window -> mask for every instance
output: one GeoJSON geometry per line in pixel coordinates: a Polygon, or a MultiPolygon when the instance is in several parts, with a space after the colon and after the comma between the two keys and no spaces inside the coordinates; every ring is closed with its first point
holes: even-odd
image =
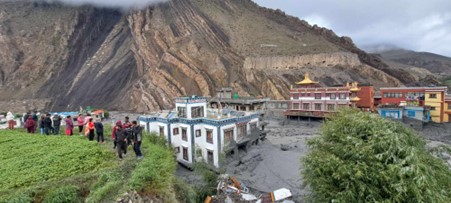
{"type": "Polygon", "coordinates": [[[252,132],[256,130],[257,128],[257,124],[258,123],[254,122],[249,124],[250,128],[250,129],[252,132]]]}
{"type": "Polygon", "coordinates": [[[303,103],[303,110],[310,110],[310,106],[309,103],[303,103]]]}
{"type": "Polygon", "coordinates": [[[429,98],[437,98],[437,94],[429,94],[429,98]]]}
{"type": "Polygon", "coordinates": [[[346,99],[346,93],[339,93],[339,99],[346,99]]]}
{"type": "Polygon", "coordinates": [[[195,131],[196,138],[197,137],[201,137],[201,130],[199,129],[195,131]]]}
{"type": "Polygon", "coordinates": [[[213,131],[209,129],[206,130],[207,133],[205,134],[207,134],[206,139],[207,143],[209,143],[213,144],[213,131]]]}
{"type": "Polygon", "coordinates": [[[300,104],[298,103],[293,103],[293,109],[299,109],[300,108],[300,104]]]}
{"type": "Polygon", "coordinates": [[[177,127],[178,128],[173,128],[173,134],[174,136],[179,134],[179,128],[177,127]]]}
{"type": "Polygon", "coordinates": [[[293,98],[294,100],[298,100],[299,98],[299,93],[293,93],[293,98]]]}
{"type": "Polygon", "coordinates": [[[247,134],[247,124],[245,124],[237,126],[237,136],[240,138],[242,138],[246,136],[247,134]]]}
{"type": "Polygon", "coordinates": [[[187,129],[186,128],[182,128],[181,132],[182,130],[181,134],[182,132],[182,140],[187,141],[187,129]]]}
{"type": "Polygon", "coordinates": [[[175,147],[174,149],[175,153],[178,153],[176,154],[180,153],[180,147],[175,147]]]}
{"type": "Polygon", "coordinates": [[[207,150],[207,159],[209,164],[214,164],[214,160],[213,151],[209,150],[207,150]]]}
{"type": "Polygon", "coordinates": [[[160,126],[159,129],[159,134],[160,136],[164,136],[164,126],[160,126]]]}
{"type": "Polygon", "coordinates": [[[186,118],[187,117],[186,114],[186,108],[184,107],[178,107],[177,109],[178,113],[178,117],[182,118],[186,118]]]}
{"type": "Polygon", "coordinates": [[[321,111],[322,109],[322,104],[320,104],[316,103],[315,106],[315,110],[317,111],[321,111]]]}
{"type": "Polygon", "coordinates": [[[204,107],[202,106],[200,107],[193,107],[191,110],[191,117],[194,118],[204,117],[204,107]]]}
{"type": "Polygon", "coordinates": [[[225,129],[224,131],[224,135],[225,143],[228,143],[233,140],[233,128],[229,129],[225,129]]]}
{"type": "Polygon", "coordinates": [[[331,93],[330,95],[330,99],[336,99],[336,94],[335,93],[331,93]]]}
{"type": "Polygon", "coordinates": [[[385,97],[383,98],[402,98],[402,93],[400,92],[384,92],[383,96],[385,97]]]}
{"type": "MultiPolygon", "coordinates": [[[[448,103],[448,110],[451,110],[451,103],[448,103]]],[[[451,122],[451,121],[450,120],[450,122],[451,122]]]]}
{"type": "Polygon", "coordinates": [[[314,97],[315,95],[315,99],[321,99],[321,93],[315,93],[314,97]]]}
{"type": "Polygon", "coordinates": [[[338,107],[339,109],[343,109],[344,108],[349,107],[349,105],[343,104],[339,104],[338,107]]]}
{"type": "Polygon", "coordinates": [[[189,160],[188,157],[188,148],[187,147],[183,147],[183,159],[187,161],[189,160]]]}
{"type": "Polygon", "coordinates": [[[430,107],[430,108],[431,111],[435,111],[436,109],[436,107],[430,107]]]}
{"type": "Polygon", "coordinates": [[[327,110],[330,111],[335,111],[335,104],[327,104],[327,110]]]}
{"type": "Polygon", "coordinates": [[[407,112],[408,116],[409,117],[414,118],[416,116],[416,112],[414,111],[409,111],[407,112]]]}

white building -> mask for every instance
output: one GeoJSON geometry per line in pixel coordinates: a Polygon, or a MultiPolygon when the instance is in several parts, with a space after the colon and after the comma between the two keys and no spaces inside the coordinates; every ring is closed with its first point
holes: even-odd
{"type": "Polygon", "coordinates": [[[207,99],[203,97],[194,96],[190,97],[176,98],[176,107],[174,111],[168,111],[149,116],[139,116],[140,125],[144,126],[148,132],[157,132],[160,136],[164,136],[175,149],[177,153],[177,161],[188,166],[197,161],[203,160],[217,167],[220,165],[219,158],[221,153],[229,151],[241,144],[247,144],[261,138],[264,134],[261,127],[262,123],[259,119],[261,113],[253,112],[242,112],[227,110],[207,109],[207,99]]]}

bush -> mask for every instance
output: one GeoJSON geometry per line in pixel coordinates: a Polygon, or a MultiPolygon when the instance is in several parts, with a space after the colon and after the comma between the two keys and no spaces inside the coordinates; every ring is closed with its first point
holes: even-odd
{"type": "Polygon", "coordinates": [[[312,190],[311,201],[316,202],[451,202],[451,172],[444,162],[433,156],[426,150],[425,141],[410,130],[404,127],[399,123],[380,118],[378,115],[360,112],[355,110],[345,110],[340,112],[325,123],[320,137],[309,142],[312,151],[303,159],[305,167],[302,172],[306,183],[310,185],[312,190]]]}
{"type": "Polygon", "coordinates": [[[67,186],[64,186],[60,188],[50,191],[46,196],[43,202],[44,203],[77,203],[81,202],[81,199],[78,192],[78,187],[71,185],[67,186]]]}
{"type": "Polygon", "coordinates": [[[21,193],[8,197],[10,198],[3,199],[5,200],[0,200],[0,203],[29,203],[33,202],[33,198],[27,193],[21,193]]]}
{"type": "Polygon", "coordinates": [[[105,110],[104,111],[104,118],[108,119],[110,116],[110,115],[109,111],[105,110]]]}
{"type": "Polygon", "coordinates": [[[169,197],[174,183],[174,176],[176,165],[171,148],[167,147],[165,139],[153,134],[151,135],[145,134],[143,140],[142,146],[143,146],[144,157],[137,165],[131,176],[130,182],[131,189],[146,193],[150,192],[165,195],[169,197]]]}
{"type": "Polygon", "coordinates": [[[174,189],[176,193],[176,197],[179,202],[188,203],[196,203],[196,199],[197,195],[193,188],[185,182],[177,179],[174,184],[174,189]]]}

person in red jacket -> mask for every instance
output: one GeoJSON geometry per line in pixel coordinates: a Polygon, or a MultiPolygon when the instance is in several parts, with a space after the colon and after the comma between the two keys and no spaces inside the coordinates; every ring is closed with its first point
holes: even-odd
{"type": "Polygon", "coordinates": [[[34,134],[35,132],[36,127],[36,123],[31,116],[28,116],[28,118],[25,123],[25,127],[27,128],[27,132],[30,133],[34,134]]]}
{"type": "Polygon", "coordinates": [[[118,130],[118,126],[121,126],[122,128],[122,122],[119,120],[118,120],[112,130],[112,137],[114,145],[113,149],[115,149],[117,145],[116,138],[116,131],[118,130]]]}
{"type": "Polygon", "coordinates": [[[88,123],[86,125],[87,129],[86,129],[88,132],[88,137],[89,141],[93,141],[94,139],[94,134],[95,126],[93,122],[93,119],[91,118],[89,118],[88,123]]]}

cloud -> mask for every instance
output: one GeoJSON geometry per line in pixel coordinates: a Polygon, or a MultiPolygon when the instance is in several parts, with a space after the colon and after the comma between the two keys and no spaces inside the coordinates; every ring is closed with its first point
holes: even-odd
{"type": "Polygon", "coordinates": [[[118,8],[124,9],[137,8],[143,8],[153,4],[169,1],[170,0],[36,0],[34,1],[41,2],[39,1],[50,2],[58,2],[70,5],[76,5],[74,6],[83,5],[91,5],[99,7],[118,8]]]}
{"type": "Polygon", "coordinates": [[[383,44],[391,44],[400,47],[417,51],[426,51],[451,56],[451,1],[447,0],[399,0],[395,1],[391,0],[342,0],[338,1],[330,0],[285,0],[281,1],[267,0],[253,0],[262,6],[284,10],[288,14],[293,15],[306,20],[311,24],[316,24],[333,30],[339,35],[350,36],[358,46],[363,46],[383,44]]]}

